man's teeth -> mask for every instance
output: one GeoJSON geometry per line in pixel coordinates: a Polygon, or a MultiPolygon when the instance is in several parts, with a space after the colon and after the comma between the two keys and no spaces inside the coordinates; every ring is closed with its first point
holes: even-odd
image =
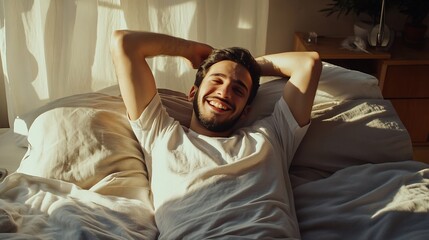
{"type": "Polygon", "coordinates": [[[220,103],[214,101],[210,101],[210,104],[215,107],[223,110],[227,110],[227,107],[223,105],[220,103]]]}

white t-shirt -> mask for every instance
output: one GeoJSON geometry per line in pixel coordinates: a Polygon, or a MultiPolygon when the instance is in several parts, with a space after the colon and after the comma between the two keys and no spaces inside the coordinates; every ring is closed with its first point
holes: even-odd
{"type": "Polygon", "coordinates": [[[278,101],[271,116],[256,122],[251,126],[237,130],[231,137],[207,137],[184,127],[170,117],[162,106],[159,95],[156,95],[137,121],[129,121],[142,147],[149,173],[155,210],[155,218],[160,234],[160,239],[170,239],[243,238],[257,239],[278,238],[300,238],[294,206],[288,171],[292,158],[308,127],[299,127],[283,98],[278,101]]]}

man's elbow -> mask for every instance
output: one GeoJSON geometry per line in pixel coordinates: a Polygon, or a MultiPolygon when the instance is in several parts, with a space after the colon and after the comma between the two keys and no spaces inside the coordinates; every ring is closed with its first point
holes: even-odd
{"type": "Polygon", "coordinates": [[[312,74],[312,78],[316,78],[318,81],[318,79],[320,76],[322,69],[322,62],[320,56],[318,52],[308,52],[308,58],[305,65],[308,67],[306,68],[310,70],[312,74]]]}
{"type": "Polygon", "coordinates": [[[126,40],[127,39],[126,37],[129,32],[128,30],[114,30],[111,37],[110,42],[110,50],[113,57],[117,56],[117,55],[126,53],[126,51],[129,47],[126,46],[129,45],[126,40]]]}
{"type": "Polygon", "coordinates": [[[316,61],[320,61],[320,57],[319,53],[314,51],[310,51],[309,53],[313,60],[316,61]]]}
{"type": "Polygon", "coordinates": [[[308,55],[308,65],[309,63],[312,68],[321,68],[322,65],[320,56],[318,52],[309,52],[307,53],[308,55]]]}

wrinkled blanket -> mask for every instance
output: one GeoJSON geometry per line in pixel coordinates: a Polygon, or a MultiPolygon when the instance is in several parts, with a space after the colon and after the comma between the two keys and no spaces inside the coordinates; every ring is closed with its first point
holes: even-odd
{"type": "Polygon", "coordinates": [[[36,238],[43,239],[155,239],[158,233],[155,224],[152,210],[142,202],[121,197],[107,196],[79,188],[75,185],[62,181],[30,176],[18,173],[12,173],[0,185],[0,239],[32,239],[36,238]]]}
{"type": "Polygon", "coordinates": [[[346,168],[337,172],[328,178],[301,185],[294,189],[295,203],[302,239],[414,239],[428,239],[429,235],[429,165],[420,162],[410,161],[405,162],[369,164],[346,168]]]}

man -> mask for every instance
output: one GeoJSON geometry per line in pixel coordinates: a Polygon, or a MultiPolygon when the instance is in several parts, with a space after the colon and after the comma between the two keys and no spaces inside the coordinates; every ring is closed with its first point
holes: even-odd
{"type": "Polygon", "coordinates": [[[294,153],[305,133],[310,120],[311,110],[321,70],[321,64],[318,54],[313,52],[295,52],[267,55],[254,59],[248,51],[238,48],[214,50],[208,45],[157,33],[124,31],[114,32],[111,49],[120,88],[132,127],[142,147],[149,172],[155,212],[155,219],[162,239],[248,238],[253,239],[280,238],[299,238],[299,234],[288,173],[289,165],[294,153]],[[194,109],[189,129],[182,126],[168,115],[162,107],[156,88],[154,77],[145,59],[158,55],[181,56],[189,60],[195,68],[199,67],[195,83],[189,94],[189,98],[193,103],[194,109]],[[239,129],[234,128],[238,120],[245,117],[259,84],[259,73],[263,75],[290,77],[284,88],[283,95],[276,105],[272,115],[245,128],[239,129]]]}

